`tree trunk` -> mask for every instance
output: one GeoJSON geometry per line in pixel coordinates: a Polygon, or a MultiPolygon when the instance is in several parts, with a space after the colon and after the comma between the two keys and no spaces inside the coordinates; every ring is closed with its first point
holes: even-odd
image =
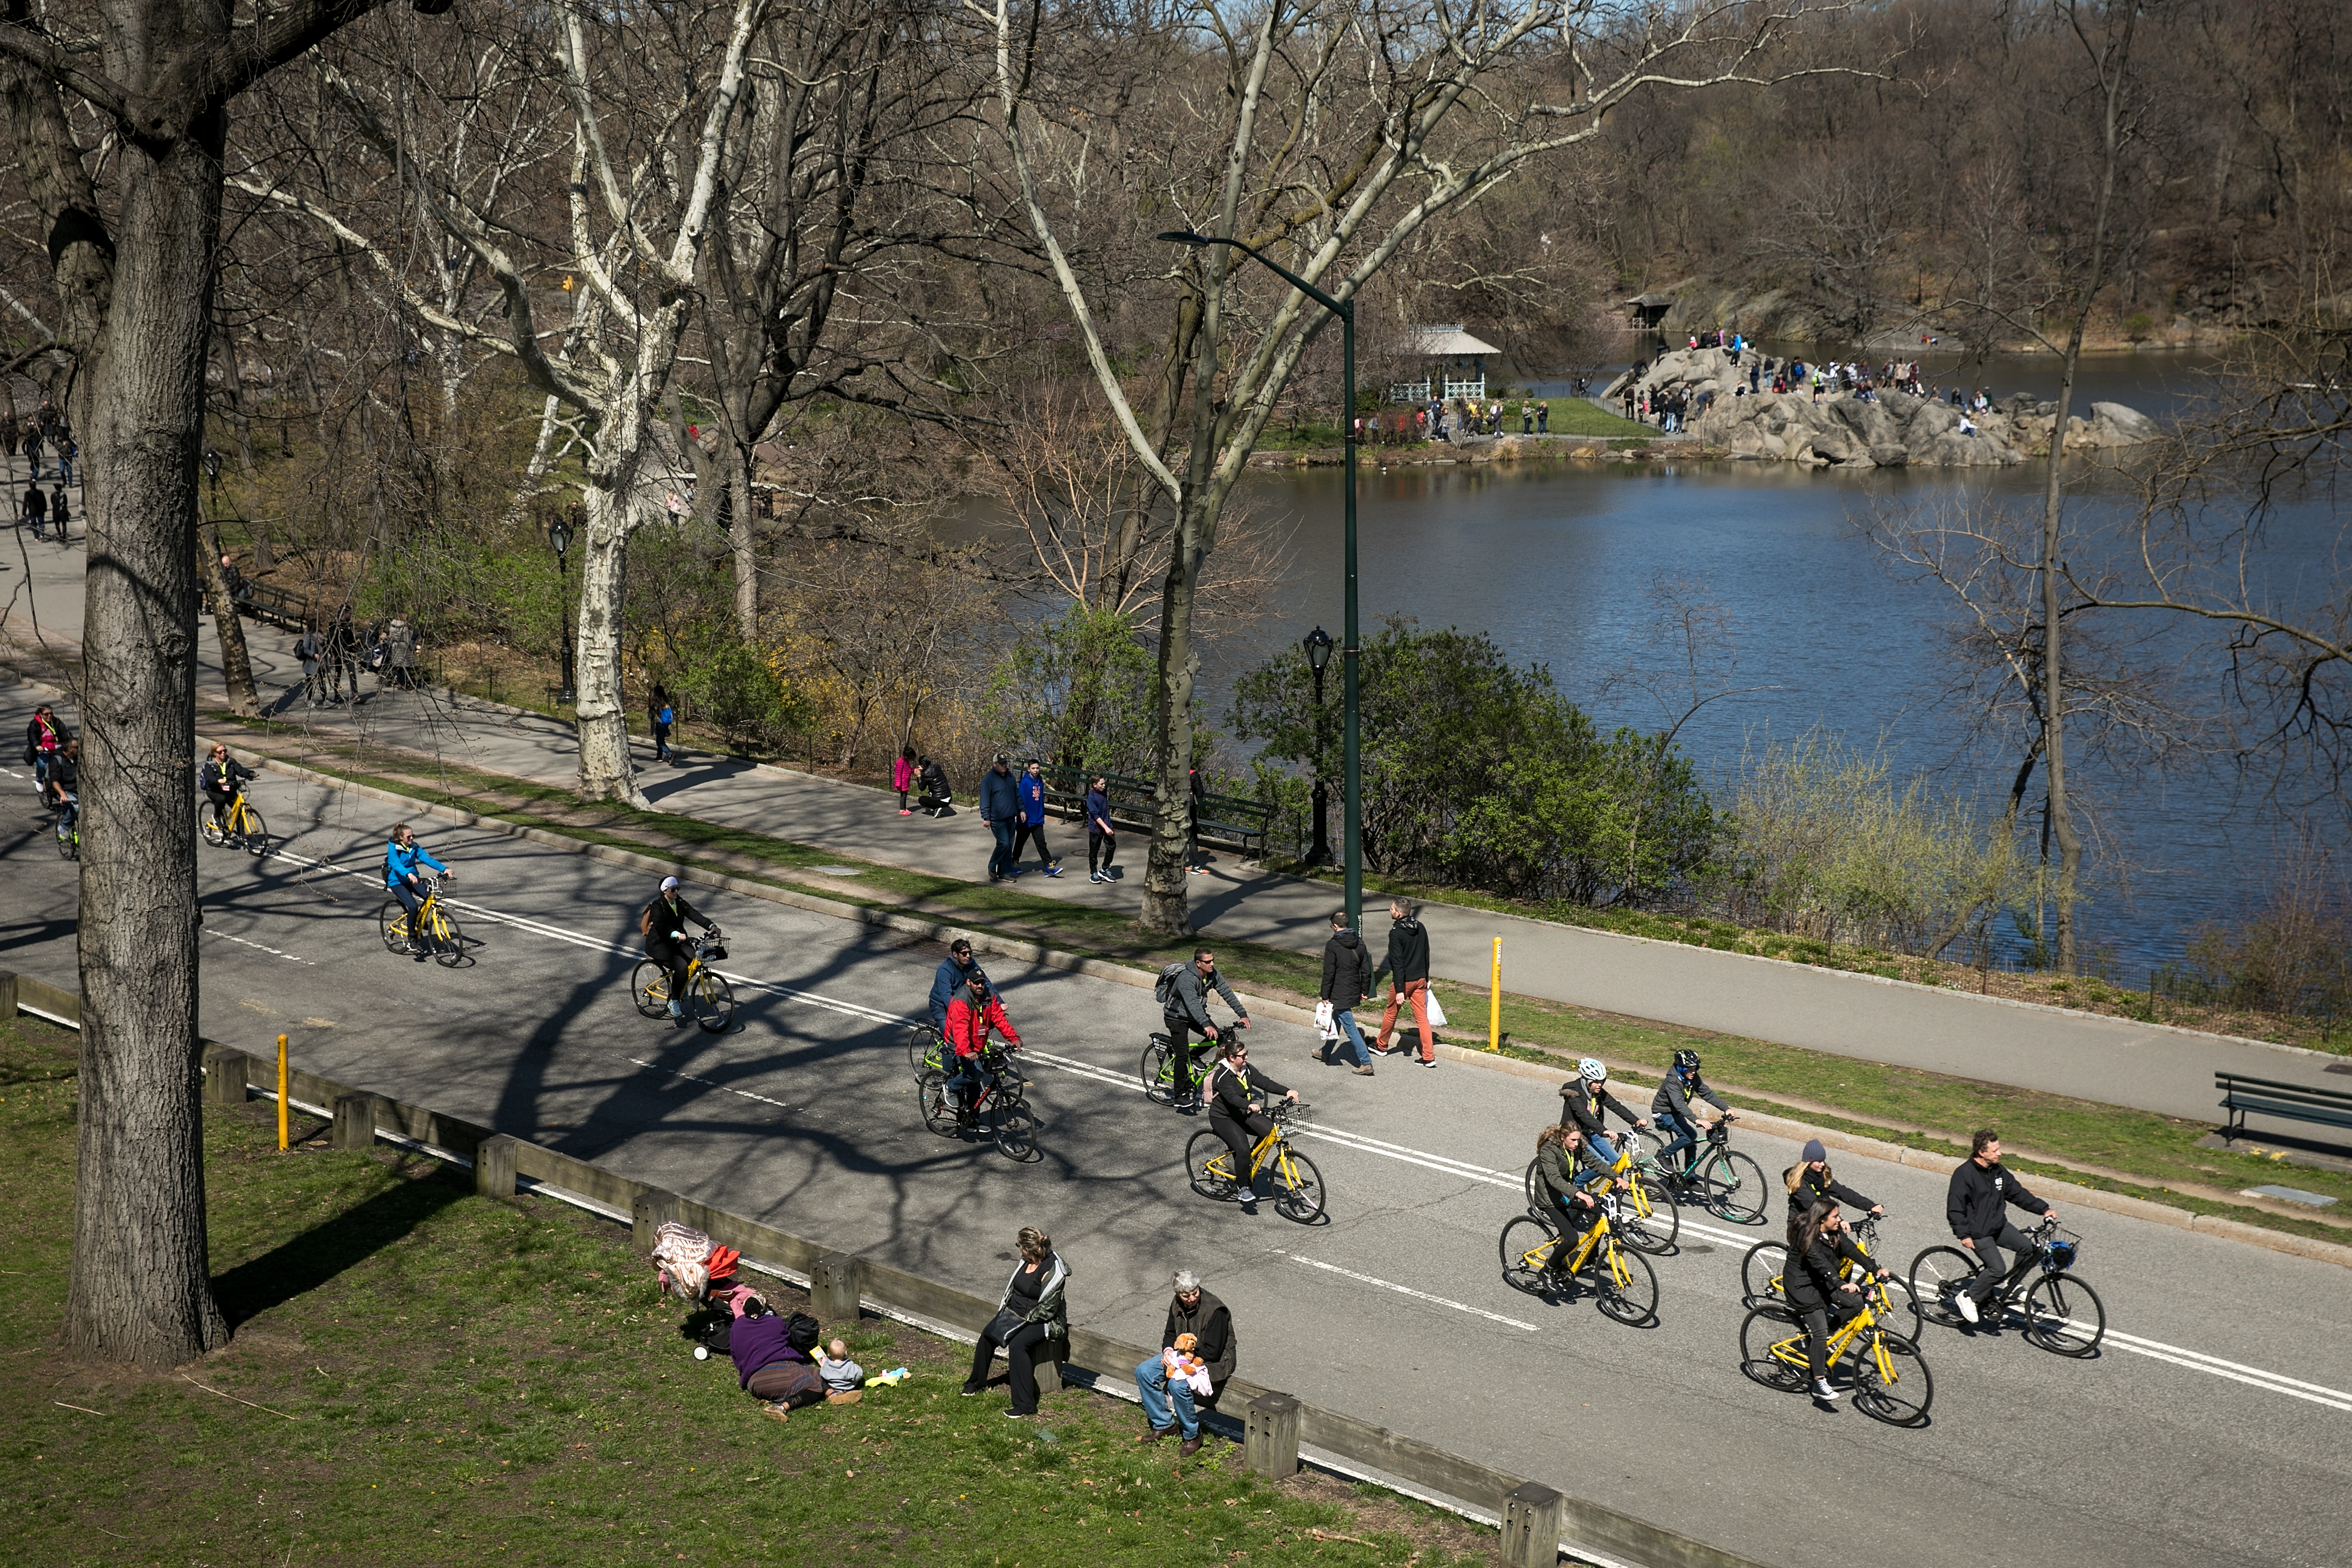
{"type": "Polygon", "coordinates": [[[212,603],[226,692],[231,711],[240,717],[257,717],[261,710],[247,650],[226,575],[220,563],[221,550],[216,528],[205,527],[199,542],[200,568],[212,603]]]}
{"type": "Polygon", "coordinates": [[[738,636],[747,646],[757,645],[760,632],[759,584],[751,477],[754,464],[751,451],[740,441],[728,442],[729,464],[726,479],[730,508],[730,529],[735,579],[735,610],[738,636]]]}
{"type": "MultiPolygon", "coordinates": [[[[160,156],[121,143],[125,187],[112,290],[88,417],[77,417],[91,458],[84,641],[86,744],[79,921],[82,1014],[74,1241],[64,1338],[73,1352],[159,1370],[186,1362],[226,1342],[229,1331],[211,1289],[198,1094],[195,820],[188,782],[193,752],[198,512],[195,471],[205,409],[205,376],[226,118],[215,112],[160,156]]],[[[152,19],[147,47],[179,45],[168,18],[152,19]]]]}
{"type": "Polygon", "coordinates": [[[580,795],[586,801],[620,801],[643,808],[650,805],[636,781],[621,689],[621,648],[628,523],[627,504],[600,475],[593,474],[583,492],[585,523],[580,605],[575,637],[580,795]]]}
{"type": "Polygon", "coordinates": [[[1139,921],[1146,931],[1163,936],[1190,933],[1186,858],[1191,826],[1191,773],[1193,747],[1192,694],[1200,662],[1190,635],[1199,568],[1205,552],[1201,543],[1207,509],[1199,491],[1188,485],[1171,544],[1171,556],[1163,588],[1158,670],[1159,775],[1154,789],[1155,813],[1139,921]]]}

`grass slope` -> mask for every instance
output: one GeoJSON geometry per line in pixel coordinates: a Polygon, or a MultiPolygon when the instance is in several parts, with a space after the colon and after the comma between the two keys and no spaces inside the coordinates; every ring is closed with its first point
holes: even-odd
{"type": "Polygon", "coordinates": [[[58,1352],[71,1223],[74,1036],[27,1021],[0,1025],[0,1198],[11,1218],[11,1268],[0,1274],[0,1521],[10,1563],[478,1565],[676,1563],[1205,1564],[1223,1562],[1442,1565],[1491,1561],[1494,1534],[1391,1495],[1307,1476],[1272,1486],[1241,1469],[1239,1450],[1216,1441],[1185,1462],[1167,1444],[1139,1448],[1135,1407],[1075,1389],[1049,1397],[1034,1422],[1005,1421],[1003,1397],[957,1398],[968,1351],[897,1324],[840,1325],[871,1372],[905,1363],[915,1375],[853,1407],[803,1409],[778,1426],[739,1390],[727,1361],[693,1362],[620,1228],[543,1200],[486,1201],[447,1169],[412,1155],[327,1152],[307,1117],[292,1153],[277,1153],[268,1105],[205,1112],[215,1281],[238,1328],[231,1345],[173,1375],[68,1363],[58,1352]]]}

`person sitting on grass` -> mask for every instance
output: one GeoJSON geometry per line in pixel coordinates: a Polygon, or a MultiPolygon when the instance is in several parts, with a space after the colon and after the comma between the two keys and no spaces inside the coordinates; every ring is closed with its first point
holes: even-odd
{"type": "MultiPolygon", "coordinates": [[[[789,1342],[789,1321],[756,1294],[748,1294],[740,1300],[740,1314],[730,1329],[729,1350],[739,1374],[739,1385],[763,1404],[762,1414],[780,1422],[786,1419],[792,1408],[814,1403],[825,1394],[818,1368],[805,1352],[789,1342]]],[[[807,1324],[812,1336],[816,1325],[807,1324]]]]}
{"type": "Polygon", "coordinates": [[[830,1405],[859,1403],[865,1375],[862,1367],[849,1357],[845,1342],[836,1337],[829,1342],[823,1355],[816,1362],[817,1370],[825,1388],[825,1399],[830,1405]]]}

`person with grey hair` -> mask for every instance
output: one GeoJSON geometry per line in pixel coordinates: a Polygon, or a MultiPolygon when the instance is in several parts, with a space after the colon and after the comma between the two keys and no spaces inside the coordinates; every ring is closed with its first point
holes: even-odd
{"type": "Polygon", "coordinates": [[[1138,1364],[1135,1374],[1150,1429],[1139,1441],[1150,1443],[1181,1433],[1180,1457],[1190,1457],[1202,1447],[1199,1409],[1213,1408],[1237,1363],[1237,1346],[1228,1307],[1203,1288],[1196,1271],[1181,1268],[1172,1277],[1173,1294],[1163,1330],[1161,1352],[1138,1364]],[[1169,1352],[1181,1350],[1203,1363],[1210,1391],[1202,1394],[1187,1378],[1171,1375],[1169,1352]]]}

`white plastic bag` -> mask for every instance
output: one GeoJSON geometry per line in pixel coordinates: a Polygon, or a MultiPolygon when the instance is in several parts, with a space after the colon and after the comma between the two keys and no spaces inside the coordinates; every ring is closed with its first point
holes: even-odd
{"type": "Polygon", "coordinates": [[[1426,1014],[1430,1026],[1433,1029],[1446,1026],[1448,1020],[1438,997],[1433,987],[1425,991],[1426,1014]]]}
{"type": "Polygon", "coordinates": [[[1328,1042],[1339,1039],[1341,1034],[1335,1023],[1333,1004],[1328,1001],[1322,1001],[1318,1004],[1315,1014],[1315,1026],[1321,1039],[1328,1042]]]}

